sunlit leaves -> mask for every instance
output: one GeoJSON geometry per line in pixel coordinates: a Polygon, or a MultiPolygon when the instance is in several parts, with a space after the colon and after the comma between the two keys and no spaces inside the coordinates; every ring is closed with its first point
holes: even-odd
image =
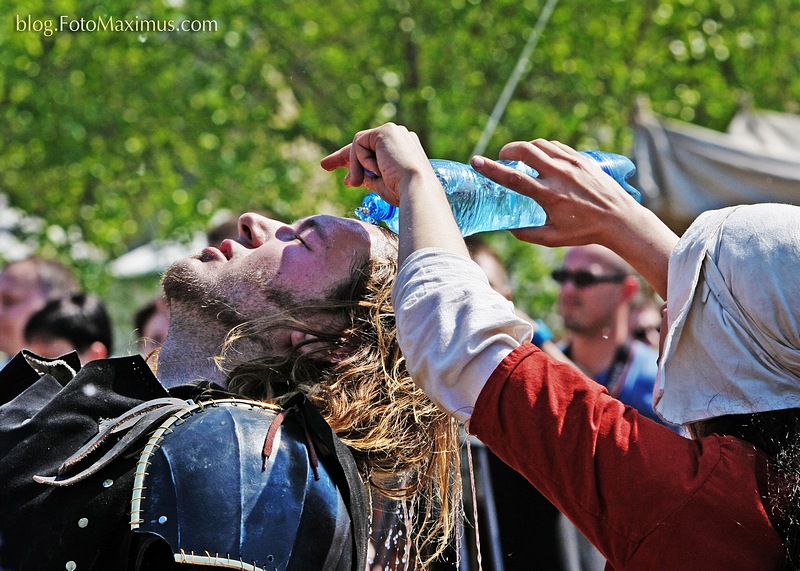
{"type": "MultiPolygon", "coordinates": [[[[348,215],[359,194],[337,182],[342,173],[326,174],[318,168],[319,157],[347,142],[354,132],[390,119],[418,131],[431,156],[467,160],[546,3],[542,0],[359,1],[153,0],[56,0],[52,2],[9,0],[0,5],[0,190],[13,206],[47,221],[40,235],[46,248],[66,252],[66,243],[76,236],[110,258],[154,238],[187,237],[206,227],[216,211],[262,210],[289,219],[319,211],[348,215]],[[14,31],[16,16],[45,19],[106,17],[216,20],[219,29],[203,33],[35,33],[14,31]]],[[[800,13],[792,0],[759,3],[742,0],[624,0],[601,2],[560,0],[485,153],[492,155],[508,140],[544,137],[575,145],[628,153],[632,143],[630,117],[636,98],[645,94],[655,112],[722,130],[744,100],[761,109],[795,110],[800,97],[800,13]]],[[[531,280],[545,272],[533,259],[531,280]]]]}

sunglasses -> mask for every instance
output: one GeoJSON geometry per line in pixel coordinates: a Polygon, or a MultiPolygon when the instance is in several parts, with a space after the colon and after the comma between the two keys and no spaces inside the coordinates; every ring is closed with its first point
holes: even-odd
{"type": "Polygon", "coordinates": [[[620,283],[625,279],[626,274],[595,275],[585,270],[571,271],[563,269],[556,269],[551,273],[552,278],[561,285],[570,281],[578,288],[582,288],[602,283],[620,283]]]}
{"type": "Polygon", "coordinates": [[[650,333],[655,332],[656,334],[660,334],[660,327],[637,327],[631,332],[631,336],[635,339],[646,342],[648,341],[649,335],[650,333]]]}

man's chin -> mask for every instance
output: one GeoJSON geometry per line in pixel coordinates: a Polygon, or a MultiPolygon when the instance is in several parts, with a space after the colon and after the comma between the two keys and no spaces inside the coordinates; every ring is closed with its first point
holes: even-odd
{"type": "Polygon", "coordinates": [[[230,304],[209,278],[207,270],[198,257],[194,257],[181,260],[170,265],[164,273],[162,280],[163,291],[170,307],[171,312],[196,315],[201,316],[210,323],[220,324],[229,329],[242,324],[245,320],[230,304]]]}
{"type": "Polygon", "coordinates": [[[198,271],[194,268],[200,261],[200,255],[180,260],[170,265],[163,274],[161,281],[165,296],[169,301],[177,301],[196,302],[201,298],[201,294],[204,289],[199,279],[198,271]]]}

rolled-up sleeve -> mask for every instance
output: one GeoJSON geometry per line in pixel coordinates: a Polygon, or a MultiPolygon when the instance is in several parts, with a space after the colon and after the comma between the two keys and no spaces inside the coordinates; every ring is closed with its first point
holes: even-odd
{"type": "Polygon", "coordinates": [[[513,304],[491,288],[483,271],[471,259],[439,249],[427,248],[415,252],[406,259],[399,271],[393,294],[398,329],[397,337],[407,362],[407,367],[414,380],[438,406],[461,421],[469,419],[480,391],[495,368],[514,349],[532,337],[532,326],[516,315],[513,304]]]}

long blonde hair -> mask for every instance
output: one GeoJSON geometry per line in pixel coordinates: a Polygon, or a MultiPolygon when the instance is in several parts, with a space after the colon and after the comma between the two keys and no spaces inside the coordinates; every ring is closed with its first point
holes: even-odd
{"type": "Polygon", "coordinates": [[[407,371],[396,337],[395,315],[391,300],[391,291],[397,272],[397,261],[392,258],[368,260],[351,271],[352,278],[325,301],[288,308],[281,314],[268,316],[250,322],[233,331],[226,344],[230,349],[239,340],[262,338],[271,331],[288,328],[313,335],[316,339],[308,345],[295,347],[289,355],[272,355],[236,365],[228,381],[228,390],[248,397],[280,404],[297,393],[304,393],[321,413],[338,436],[352,451],[366,485],[384,497],[404,502],[411,521],[405,522],[417,564],[424,567],[445,549],[455,527],[461,504],[459,439],[457,423],[436,407],[414,383],[407,371]],[[333,333],[320,326],[320,315],[343,321],[346,326],[333,333]]]}

